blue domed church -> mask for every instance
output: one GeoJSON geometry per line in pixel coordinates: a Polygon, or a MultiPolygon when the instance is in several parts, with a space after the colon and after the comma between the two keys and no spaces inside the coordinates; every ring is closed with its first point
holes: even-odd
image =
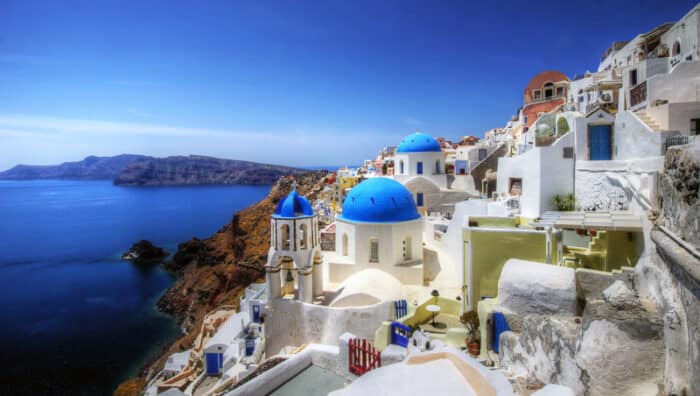
{"type": "Polygon", "coordinates": [[[410,192],[418,209],[427,214],[429,205],[435,201],[434,197],[439,196],[440,191],[447,188],[447,176],[445,172],[445,158],[440,145],[435,138],[428,134],[417,132],[405,137],[397,147],[394,158],[394,179],[403,184],[410,192]]]}
{"type": "Polygon", "coordinates": [[[329,282],[339,285],[355,274],[368,269],[378,270],[396,279],[402,284],[419,285],[423,283],[422,253],[423,231],[423,219],[417,208],[412,195],[402,184],[390,178],[377,177],[365,180],[352,189],[343,203],[343,212],[336,220],[336,251],[328,261],[329,282]]]}

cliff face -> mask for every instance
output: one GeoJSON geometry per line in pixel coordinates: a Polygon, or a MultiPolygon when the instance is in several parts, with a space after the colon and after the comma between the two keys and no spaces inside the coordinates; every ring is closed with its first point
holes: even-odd
{"type": "Polygon", "coordinates": [[[273,184],[280,176],[303,173],[308,171],[296,168],[244,161],[220,159],[211,157],[199,156],[173,156],[164,158],[147,158],[130,163],[114,180],[115,185],[140,186],[173,185],[230,184],[251,184],[260,185],[273,184]]]}
{"type": "MultiPolygon", "coordinates": [[[[238,305],[240,296],[247,285],[263,277],[270,236],[269,219],[278,201],[286,196],[291,190],[292,181],[296,179],[298,192],[313,201],[318,195],[327,181],[328,171],[314,171],[281,178],[275,183],[267,197],[255,204],[234,214],[231,222],[207,239],[194,239],[180,244],[172,260],[165,264],[166,268],[177,274],[177,279],[157,303],[160,309],[175,316],[181,324],[185,335],[174,343],[142,375],[147,376],[161,369],[165,360],[170,354],[189,348],[194,340],[200,327],[205,314],[222,305],[238,305]]],[[[134,382],[131,380],[124,383],[115,394],[125,395],[132,394],[125,390],[134,382]]]]}
{"type": "Polygon", "coordinates": [[[145,156],[139,155],[124,154],[111,157],[101,157],[91,156],[87,157],[81,161],[71,162],[66,162],[59,165],[44,166],[24,165],[18,165],[10,169],[0,173],[0,179],[15,180],[44,179],[101,180],[102,179],[111,180],[117,177],[129,164],[133,162],[150,158],[145,156]]]}

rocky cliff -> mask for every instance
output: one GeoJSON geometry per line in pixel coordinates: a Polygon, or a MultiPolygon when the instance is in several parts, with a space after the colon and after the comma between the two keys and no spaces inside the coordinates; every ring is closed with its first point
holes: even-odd
{"type": "Polygon", "coordinates": [[[158,302],[158,306],[162,311],[175,315],[182,327],[184,335],[163,352],[160,358],[142,371],[141,377],[124,382],[116,391],[114,395],[133,395],[133,389],[138,389],[145,378],[161,369],[165,360],[171,354],[191,347],[205,314],[222,305],[238,305],[241,294],[247,285],[264,276],[263,267],[266,261],[270,235],[269,219],[278,201],[290,192],[293,179],[298,183],[297,190],[312,202],[318,195],[327,181],[328,171],[315,171],[280,178],[273,186],[268,196],[259,202],[233,215],[232,220],[208,239],[194,239],[180,244],[172,259],[164,265],[167,269],[176,273],[177,279],[158,302]]]}
{"type": "Polygon", "coordinates": [[[80,161],[71,162],[67,162],[57,165],[40,166],[32,165],[18,165],[10,169],[0,173],[0,179],[15,180],[44,179],[98,180],[102,179],[109,180],[115,179],[130,163],[141,160],[145,160],[151,158],[141,155],[125,154],[111,157],[105,157],[89,156],[80,161]]]}
{"type": "Polygon", "coordinates": [[[282,176],[303,173],[308,171],[297,168],[244,161],[221,159],[203,156],[172,156],[164,158],[146,158],[130,163],[114,180],[115,185],[140,186],[222,184],[244,184],[265,185],[273,183],[282,176]]]}

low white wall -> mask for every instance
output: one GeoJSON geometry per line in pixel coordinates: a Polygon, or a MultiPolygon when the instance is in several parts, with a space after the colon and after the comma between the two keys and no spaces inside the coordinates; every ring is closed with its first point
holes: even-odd
{"type": "Polygon", "coordinates": [[[386,302],[364,307],[356,307],[334,308],[326,306],[308,304],[297,301],[278,298],[271,301],[271,313],[267,318],[265,325],[266,329],[266,353],[268,357],[278,353],[284,346],[317,343],[332,345],[337,345],[339,336],[345,332],[351,332],[359,337],[373,340],[376,329],[386,320],[391,320],[392,316],[393,302],[386,302]]]}
{"type": "Polygon", "coordinates": [[[613,142],[614,146],[613,159],[618,160],[624,160],[659,156],[663,154],[666,137],[678,134],[673,132],[665,132],[653,131],[635,115],[630,111],[624,111],[617,114],[615,121],[613,142]]]}
{"type": "Polygon", "coordinates": [[[534,313],[538,314],[575,315],[577,308],[577,295],[575,271],[571,268],[562,267],[516,259],[509,259],[504,266],[498,284],[498,305],[506,310],[518,314],[527,314],[534,313]]]}
{"type": "Polygon", "coordinates": [[[659,156],[626,161],[576,161],[576,205],[579,210],[611,210],[628,209],[641,213],[647,206],[655,201],[656,189],[656,174],[663,169],[663,157],[659,156]]]}
{"type": "Polygon", "coordinates": [[[267,395],[291,379],[312,364],[333,372],[347,378],[347,367],[342,366],[339,357],[339,347],[327,345],[311,344],[302,351],[274,367],[266,371],[250,381],[225,394],[227,396],[249,396],[267,395]]]}

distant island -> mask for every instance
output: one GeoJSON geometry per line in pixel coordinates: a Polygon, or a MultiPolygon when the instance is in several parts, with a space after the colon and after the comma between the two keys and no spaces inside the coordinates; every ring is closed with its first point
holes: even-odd
{"type": "Polygon", "coordinates": [[[273,184],[280,176],[308,172],[308,170],[298,168],[245,161],[224,159],[196,155],[159,158],[140,155],[125,154],[117,156],[105,157],[89,156],[81,161],[67,162],[57,165],[19,165],[0,173],[0,180],[64,179],[69,180],[112,180],[115,185],[132,186],[199,185],[247,184],[252,185],[262,185],[273,184]]]}

